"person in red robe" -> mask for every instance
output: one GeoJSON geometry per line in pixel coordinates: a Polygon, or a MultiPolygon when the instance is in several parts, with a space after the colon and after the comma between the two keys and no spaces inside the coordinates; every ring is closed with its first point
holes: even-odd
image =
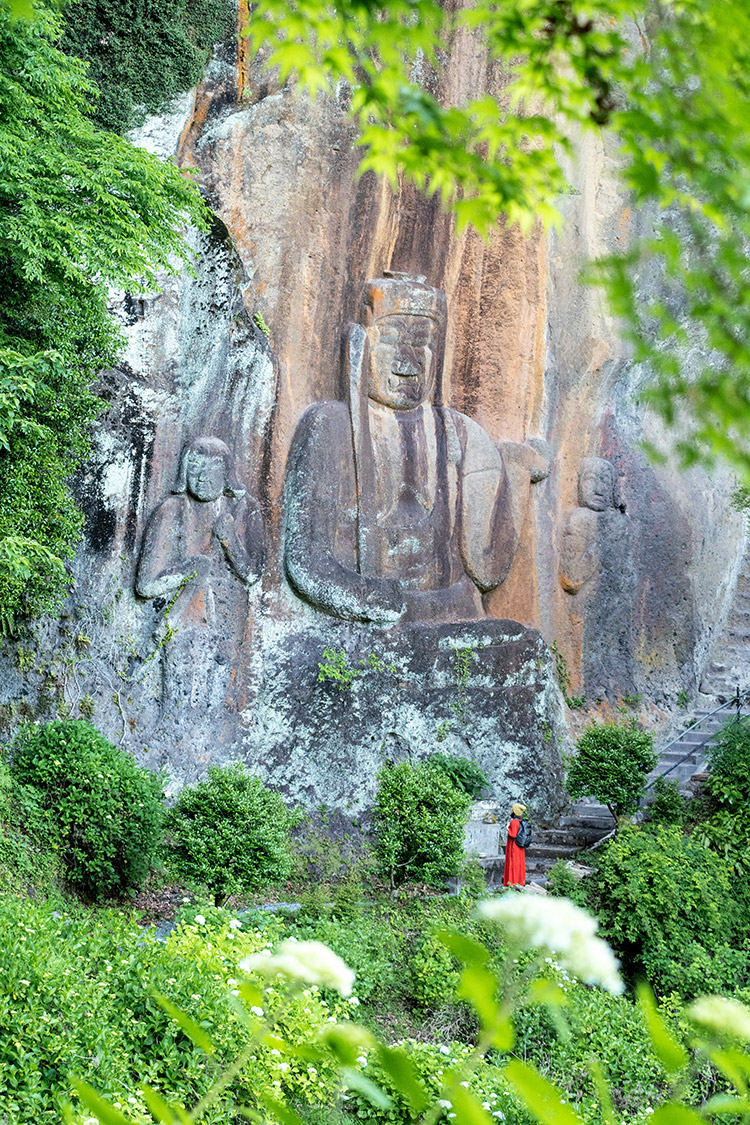
{"type": "Polygon", "coordinates": [[[526,882],[525,850],[517,845],[515,841],[526,807],[518,802],[512,805],[512,816],[507,829],[503,886],[524,886],[526,882]]]}

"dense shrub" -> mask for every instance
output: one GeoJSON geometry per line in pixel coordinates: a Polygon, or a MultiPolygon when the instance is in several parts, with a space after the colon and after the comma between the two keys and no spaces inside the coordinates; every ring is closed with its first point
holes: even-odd
{"type": "Polygon", "coordinates": [[[709,747],[707,755],[709,773],[710,777],[736,789],[741,799],[750,802],[750,719],[733,720],[725,725],[718,734],[713,744],[709,747]]]}
{"type": "Polygon", "coordinates": [[[706,990],[708,981],[687,970],[701,948],[723,966],[719,975],[711,975],[710,986],[724,990],[746,984],[750,970],[749,957],[735,958],[729,950],[742,949],[750,929],[750,916],[746,905],[734,893],[731,875],[723,861],[694,837],[683,835],[678,826],[659,826],[649,831],[627,826],[607,847],[592,878],[591,903],[599,917],[604,935],[621,955],[632,974],[645,973],[651,982],[662,991],[681,990],[687,997],[706,990]]]}
{"type": "Polygon", "coordinates": [[[652,1106],[667,1089],[667,1075],[653,1054],[642,1015],[631,1000],[568,980],[566,976],[550,966],[545,975],[563,989],[563,1002],[556,1020],[543,1005],[524,1008],[516,1018],[516,1053],[531,1062],[563,1091],[566,1099],[575,1104],[585,1121],[601,1122],[601,1118],[590,1070],[590,1060],[595,1057],[600,1061],[611,1085],[612,1099],[618,1114],[617,1120],[630,1123],[648,1118],[652,1106]]]}
{"type": "Polygon", "coordinates": [[[654,786],[654,798],[648,809],[651,821],[658,824],[683,824],[686,816],[686,802],[680,793],[677,781],[660,775],[656,780],[654,786]]]}
{"type": "Polygon", "coordinates": [[[439,766],[456,787],[469,795],[472,799],[477,800],[489,784],[487,776],[477,763],[460,755],[450,755],[442,753],[436,753],[430,756],[430,761],[439,766]]]}
{"type": "Polygon", "coordinates": [[[171,865],[179,876],[189,881],[207,885],[219,905],[231,894],[255,892],[285,881],[292,867],[290,832],[298,818],[287,809],[280,794],[265,787],[260,780],[248,774],[240,762],[226,767],[210,766],[207,779],[183,790],[168,815],[168,825],[171,835],[169,851],[171,865]]]}
{"type": "MultiPolygon", "coordinates": [[[[3,1125],[34,1125],[61,1120],[60,1099],[71,1092],[70,1076],[80,1075],[119,1102],[131,1121],[152,1122],[138,1084],[145,1081],[168,1099],[192,1105],[214,1082],[215,1069],[160,1006],[155,996],[163,995],[203,1026],[214,1042],[219,1059],[233,1058],[253,1034],[231,1008],[240,958],[261,950],[277,936],[275,919],[240,925],[225,911],[222,925],[180,924],[163,943],[118,912],[102,910],[97,914],[10,897],[0,900],[0,928],[5,936],[0,951],[0,1098],[3,1125]]],[[[259,1092],[272,1090],[301,1103],[326,1103],[335,1089],[331,1064],[316,1066],[311,1074],[308,1058],[292,1057],[284,1068],[271,1043],[259,1045],[252,1061],[241,1071],[234,1089],[253,1104],[259,1092]]],[[[278,1033],[290,1044],[311,1043],[331,1016],[342,1022],[354,1008],[342,1001],[330,1004],[312,987],[290,1001],[278,990],[261,982],[263,1007],[270,1014],[284,1009],[278,1033]]],[[[213,1106],[200,1119],[208,1125],[227,1125],[227,1106],[213,1106]]],[[[85,1113],[75,1117],[76,1124],[92,1117],[85,1113]]]]}
{"type": "Polygon", "coordinates": [[[589,877],[581,878],[573,873],[565,860],[559,859],[549,872],[547,883],[547,891],[555,897],[566,897],[582,908],[589,908],[589,888],[591,881],[589,877]]]}
{"type": "Polygon", "coordinates": [[[577,744],[578,754],[569,760],[566,788],[573,799],[590,796],[606,804],[614,818],[635,812],[645,788],[646,777],[657,761],[651,735],[638,729],[634,722],[610,722],[588,725],[577,744]]]}
{"type": "Polygon", "coordinates": [[[428,760],[416,766],[406,762],[395,765],[385,764],[378,775],[378,788],[374,813],[375,853],[380,873],[395,887],[407,881],[421,882],[437,887],[459,872],[464,859],[464,831],[471,798],[452,783],[440,767],[428,760]]]}
{"type": "Polygon", "coordinates": [[[32,888],[36,890],[48,888],[54,883],[58,865],[55,854],[46,844],[48,834],[47,817],[42,807],[39,793],[31,787],[19,785],[13,778],[7,763],[0,760],[0,887],[11,889],[32,888]]]}
{"type": "Polygon", "coordinates": [[[42,724],[24,724],[12,748],[12,776],[22,786],[29,787],[37,792],[41,809],[45,811],[50,846],[58,850],[65,880],[79,893],[96,901],[142,885],[160,849],[164,811],[161,778],[135,763],[130,755],[116,747],[85,720],[61,720],[42,724]]]}
{"type": "Polygon", "coordinates": [[[89,78],[100,88],[92,116],[99,126],[120,133],[142,122],[147,114],[167,111],[176,95],[191,88],[200,81],[213,44],[226,36],[234,21],[234,7],[225,0],[178,0],[167,5],[161,0],[122,0],[117,4],[102,0],[77,0],[67,8],[66,28],[62,46],[67,53],[84,59],[89,65],[89,78]]]}
{"type": "Polygon", "coordinates": [[[729,721],[721,730],[714,745],[709,748],[708,757],[709,774],[705,787],[707,795],[704,820],[696,827],[696,832],[705,843],[722,856],[731,869],[750,874],[750,720],[729,721]]]}

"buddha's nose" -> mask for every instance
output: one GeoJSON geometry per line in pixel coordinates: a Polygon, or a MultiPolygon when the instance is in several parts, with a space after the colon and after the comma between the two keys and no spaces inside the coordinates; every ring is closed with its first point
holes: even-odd
{"type": "Polygon", "coordinates": [[[392,373],[403,376],[417,376],[421,374],[422,368],[418,360],[410,350],[402,350],[395,356],[391,366],[392,373]]]}

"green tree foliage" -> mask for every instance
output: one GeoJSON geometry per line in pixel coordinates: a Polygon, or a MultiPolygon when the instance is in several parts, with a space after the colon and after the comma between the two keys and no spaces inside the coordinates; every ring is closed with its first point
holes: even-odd
{"type": "Polygon", "coordinates": [[[46,829],[52,849],[59,852],[64,877],[74,890],[92,900],[100,900],[142,885],[161,848],[163,807],[162,780],[147,769],[137,766],[130,755],[112,744],[85,720],[63,720],[41,724],[26,723],[20,730],[12,750],[12,776],[19,785],[35,790],[47,821],[46,829]]]}
{"type": "Polygon", "coordinates": [[[177,0],[173,4],[160,0],[128,0],[115,4],[108,0],[71,0],[65,12],[65,31],[60,45],[65,52],[89,63],[88,77],[98,88],[92,112],[93,120],[102,128],[121,133],[141,123],[147,115],[168,110],[177,94],[189,89],[200,81],[213,45],[225,37],[235,21],[234,5],[225,0],[177,0]]]}
{"type": "Polygon", "coordinates": [[[750,923],[747,890],[740,887],[721,858],[705,847],[696,835],[684,835],[679,827],[662,825],[650,831],[627,826],[608,846],[589,889],[589,901],[600,920],[603,932],[633,974],[645,974],[654,986],[666,993],[674,990],[690,997],[707,990],[722,990],[750,986],[750,965],[745,944],[750,923]]]}
{"type": "Polygon", "coordinates": [[[446,775],[456,788],[464,792],[474,800],[479,799],[489,783],[487,776],[476,762],[460,755],[450,755],[442,753],[437,753],[430,756],[430,761],[437,765],[446,775]]]}
{"type": "Polygon", "coordinates": [[[696,833],[711,847],[722,855],[731,868],[750,875],[750,722],[747,718],[726,723],[708,752],[709,775],[705,787],[708,797],[708,815],[696,828],[696,833]]]}
{"type": "Polygon", "coordinates": [[[174,167],[95,127],[87,114],[93,89],[85,76],[85,65],[58,50],[61,21],[47,10],[36,11],[33,20],[12,20],[8,6],[0,1],[0,289],[4,295],[0,311],[0,625],[6,631],[23,618],[56,609],[67,584],[63,560],[72,556],[80,533],[81,517],[68,491],[68,478],[88,452],[88,426],[101,407],[91,388],[99,369],[114,362],[120,338],[107,313],[107,286],[153,287],[157,269],[172,269],[188,253],[177,227],[187,220],[203,225],[207,213],[194,186],[174,167]]]}
{"type": "Polygon", "coordinates": [[[385,764],[378,775],[378,787],[374,812],[375,853],[380,873],[395,887],[405,882],[421,882],[437,887],[458,873],[464,860],[464,828],[471,800],[468,794],[454,785],[440,766],[429,760],[414,766],[404,761],[396,765],[385,764]]]}
{"type": "Polygon", "coordinates": [[[645,18],[637,0],[592,0],[584,7],[566,0],[478,0],[457,10],[433,0],[346,0],[333,6],[322,0],[259,0],[247,32],[257,46],[270,47],[270,62],[313,93],[346,80],[353,88],[351,107],[365,151],[361,165],[396,180],[400,174],[454,209],[460,226],[468,223],[486,233],[500,216],[529,230],[538,220],[555,223],[566,182],[560,162],[581,129],[614,131],[622,140],[622,181],[639,205],[652,205],[653,231],[595,271],[625,327],[646,377],[645,397],[670,426],[681,422],[676,447],[684,465],[726,456],[750,483],[750,283],[746,267],[750,219],[747,183],[750,166],[750,141],[746,125],[750,100],[750,13],[744,0],[670,0],[650,5],[645,18]],[[469,26],[510,80],[500,99],[487,95],[460,105],[443,105],[427,90],[457,32],[469,26]],[[687,367],[688,353],[699,357],[696,371],[687,367]]]}
{"type": "Polygon", "coordinates": [[[594,723],[587,727],[577,744],[578,754],[569,760],[566,787],[568,794],[575,799],[592,796],[607,806],[615,819],[623,815],[634,813],[645,788],[646,777],[657,761],[651,734],[639,730],[634,722],[622,723],[612,721],[600,724],[594,723]]]}
{"type": "Polygon", "coordinates": [[[292,867],[290,832],[297,820],[296,815],[287,809],[280,794],[265,787],[260,780],[247,774],[241,762],[226,767],[210,766],[207,779],[182,791],[167,818],[171,836],[171,863],[178,875],[194,883],[205,884],[215,896],[216,905],[221,905],[230,894],[255,892],[285,881],[292,867]]]}
{"type": "Polygon", "coordinates": [[[651,822],[667,824],[680,824],[684,822],[687,810],[686,802],[680,793],[678,782],[674,779],[659,775],[654,785],[654,799],[647,808],[651,822]]]}

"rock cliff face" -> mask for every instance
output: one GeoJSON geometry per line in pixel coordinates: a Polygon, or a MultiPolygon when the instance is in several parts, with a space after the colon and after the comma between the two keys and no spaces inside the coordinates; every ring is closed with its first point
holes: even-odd
{"type": "MultiPolygon", "coordinates": [[[[216,58],[203,84],[172,118],[148,122],[140,141],[195,168],[218,219],[210,235],[195,235],[195,275],[167,281],[159,294],[115,302],[129,342],[121,364],[101,381],[108,407],[96,432],[95,456],[77,483],[88,525],[63,626],[40,626],[33,640],[6,644],[5,717],[57,707],[83,713],[140,759],[169,771],[173,790],[199,776],[208,763],[240,759],[299,800],[351,808],[371,801],[378,763],[445,749],[474,757],[487,769],[498,801],[523,798],[542,815],[560,808],[560,748],[568,733],[548,647],[554,642],[567,663],[571,691],[611,703],[639,693],[665,716],[679,691],[696,692],[714,634],[726,618],[741,552],[741,523],[728,509],[730,479],[650,464],[639,444],[664,438],[636,398],[643,374],[629,364],[597,291],[580,286],[577,274],[587,258],[628,242],[635,220],[615,184],[616,157],[591,138],[580,146],[561,235],[523,237],[500,226],[487,244],[469,231],[458,236],[435,202],[356,173],[358,157],[343,103],[320,98],[313,104],[274,83],[260,67],[228,56],[216,58]],[[364,366],[375,362],[392,306],[362,315],[365,284],[389,273],[421,277],[447,297],[447,321],[423,295],[397,326],[397,350],[418,320],[428,335],[407,341],[411,363],[425,362],[439,381],[415,428],[404,427],[402,412],[363,396],[367,443],[358,436],[348,324],[360,322],[364,366]],[[353,611],[288,579],[292,508],[305,519],[295,559],[339,568],[327,586],[357,588],[353,611]],[[507,577],[485,576],[471,551],[494,552],[504,534],[507,577]],[[316,434],[290,479],[288,451],[317,408],[316,434]],[[398,603],[390,617],[369,612],[388,584],[398,603]],[[366,535],[381,534],[378,560],[367,562],[366,535]],[[318,679],[318,665],[332,662],[340,677],[318,679]],[[369,471],[375,501],[365,504],[369,471]],[[443,590],[458,590],[448,609],[443,590]]],[[[451,100],[500,89],[502,78],[464,35],[434,83],[451,100]]]]}

